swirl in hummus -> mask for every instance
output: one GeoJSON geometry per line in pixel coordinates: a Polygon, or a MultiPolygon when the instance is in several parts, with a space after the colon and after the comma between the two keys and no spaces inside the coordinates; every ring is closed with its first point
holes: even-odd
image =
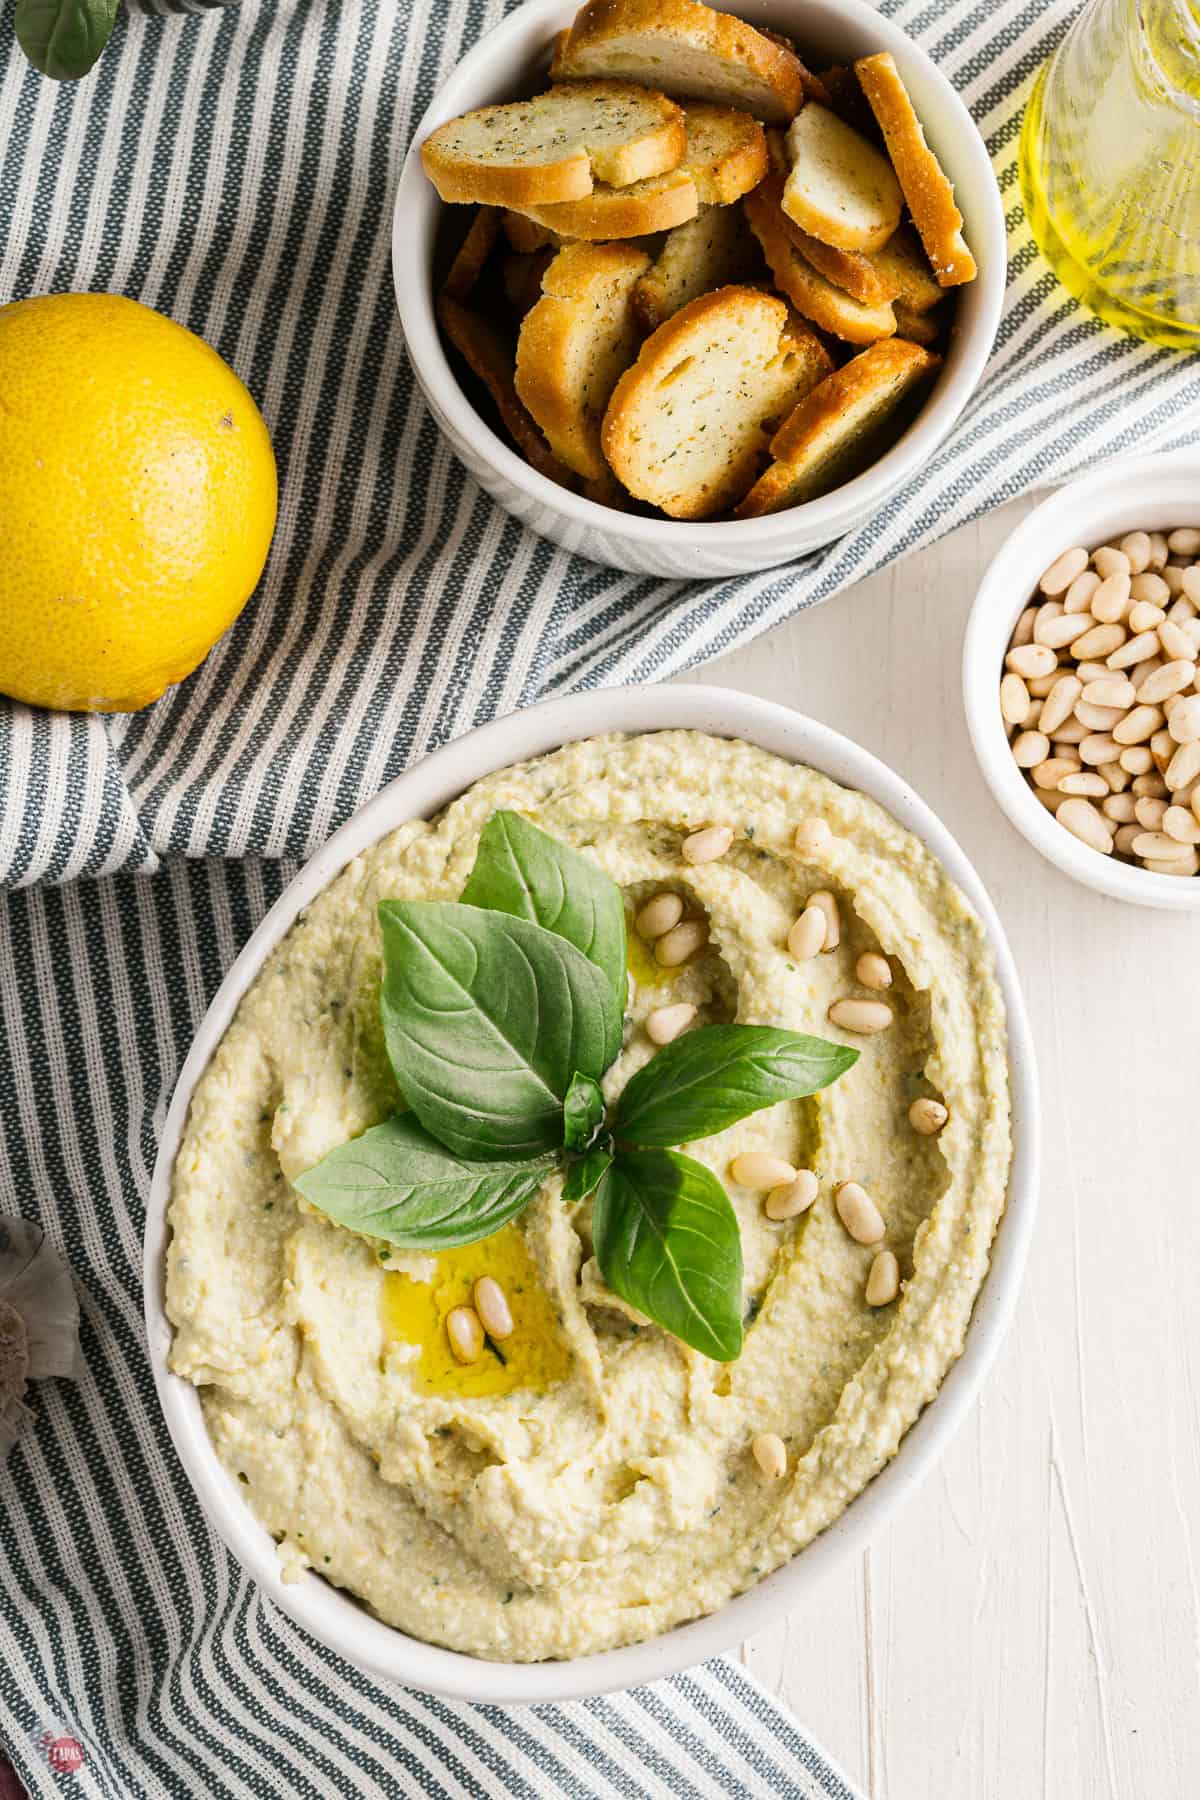
{"type": "Polygon", "coordinates": [[[435,820],[407,823],[345,868],[266,962],[196,1090],[174,1178],[168,1275],[174,1370],[198,1385],[215,1448],[296,1576],[310,1566],[405,1632],[479,1656],[519,1660],[570,1657],[644,1639],[715,1608],[779,1566],[830,1524],[885,1464],[960,1352],[1004,1202],[1011,1149],[1004,1012],[983,927],[931,854],[872,800],[747,744],[678,731],[592,739],[484,778],[435,820]],[[590,1202],[565,1207],[556,1173],[520,1219],[489,1240],[435,1255],[393,1251],[337,1227],[305,1204],[289,1183],[331,1149],[385,1117],[398,1103],[379,1022],[380,899],[458,899],[487,819],[507,806],[595,860],[623,888],[630,914],[663,887],[678,891],[710,921],[709,946],[683,968],[662,969],[631,930],[631,994],[622,1053],[604,1080],[610,1100],[654,1052],[643,1025],[650,1011],[679,1000],[697,1004],[700,1020],[772,1024],[856,1044],[862,1057],[839,1082],[808,1099],[776,1105],[686,1149],[725,1181],[739,1216],[745,1259],[746,1343],[734,1364],[716,1365],[630,1312],[603,1287],[590,1251],[590,1202]],[[446,1348],[444,1318],[490,1272],[508,1292],[517,1326],[501,1352],[462,1368],[446,1348]],[[881,1208],[904,1285],[895,1304],[869,1307],[863,1287],[875,1250],[852,1241],[833,1208],[834,1182],[859,1180],[881,1208]],[[757,1148],[817,1172],[821,1196],[800,1218],[772,1224],[758,1195],[732,1183],[731,1159],[757,1148]],[[852,1038],[827,1022],[831,1002],[860,992],[853,969],[865,949],[892,959],[894,1024],[876,1037],[852,1038]],[[837,949],[798,963],[785,942],[808,894],[824,887],[838,896],[842,938],[837,949]],[[714,821],[736,829],[722,860],[693,868],[680,855],[683,835],[714,821]],[[779,1433],[789,1450],[786,1477],[766,1481],[750,1451],[762,1432],[779,1433]],[[951,1117],[939,1137],[919,1136],[906,1115],[921,1094],[943,1099],[951,1117]],[[826,819],[833,840],[811,860],[792,847],[798,821],[826,819]]]}

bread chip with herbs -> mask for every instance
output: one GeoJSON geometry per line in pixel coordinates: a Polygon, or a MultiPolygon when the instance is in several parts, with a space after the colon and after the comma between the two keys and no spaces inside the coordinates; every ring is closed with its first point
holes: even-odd
{"type": "Polygon", "coordinates": [[[962,234],[963,218],[954,200],[954,190],[926,140],[924,131],[892,55],[884,53],[857,60],[854,70],[880,127],[899,182],[939,284],[944,288],[974,281],[978,268],[962,234]]]}
{"type": "Polygon", "coordinates": [[[817,327],[852,344],[870,344],[895,333],[895,314],[887,301],[869,307],[825,278],[793,242],[791,223],[781,209],[783,182],[774,172],[743,203],[746,217],[762,248],[777,287],[800,313],[817,327]]]}
{"type": "Polygon", "coordinates": [[[495,325],[444,293],[437,300],[437,317],[449,341],[490,393],[504,427],[523,456],[536,471],[560,485],[574,489],[577,483],[571,471],[554,455],[515,391],[513,353],[495,325]]]}

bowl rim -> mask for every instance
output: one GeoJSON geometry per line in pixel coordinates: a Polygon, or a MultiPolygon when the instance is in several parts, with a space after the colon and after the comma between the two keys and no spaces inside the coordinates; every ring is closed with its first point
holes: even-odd
{"type": "MultiPolygon", "coordinates": [[[[1061,551],[1089,538],[1101,543],[1115,531],[1135,530],[1136,525],[1111,525],[1112,517],[1139,515],[1147,529],[1156,529],[1179,510],[1181,489],[1200,497],[1200,449],[1183,449],[1115,460],[1058,488],[1021,521],[986,568],[972,605],[962,647],[962,692],[969,734],[984,780],[1009,821],[1036,850],[1063,873],[1108,897],[1162,910],[1189,911],[1200,909],[1200,877],[1186,879],[1152,873],[1116,862],[1077,840],[1036,801],[1012,758],[999,706],[998,690],[1004,650],[1013,624],[1035,594],[1038,578],[1061,551]],[[1108,505],[1108,529],[1099,513],[1108,505]]],[[[1200,498],[1192,498],[1191,509],[1200,524],[1200,498]]]]}
{"type": "Polygon", "coordinates": [[[899,774],[829,727],[774,702],[719,687],[691,684],[602,689],[550,700],[476,728],[417,763],[364,805],[311,857],[271,907],[231,965],[205,1014],[182,1066],[164,1121],[147,1203],[143,1273],[147,1345],[167,1430],[209,1524],[245,1569],[289,1617],[336,1653],[376,1677],[457,1699],[514,1704],[584,1698],[662,1678],[728,1649],[781,1616],[834,1563],[864,1544],[931,1470],[968,1411],[1007,1331],[1016,1302],[1036,1215],[1041,1130],[1034,1046],[1011,951],[983,883],[954,838],[899,774]],[[793,761],[806,762],[877,799],[932,850],[977,911],[989,936],[1007,1012],[1014,1151],[1007,1202],[961,1355],[904,1437],[896,1455],[825,1532],[781,1568],[712,1613],[644,1642],[559,1662],[497,1663],[426,1643],[372,1617],[359,1602],[310,1571],[298,1583],[284,1584],[274,1541],[254,1517],[217,1457],[203,1420],[198,1390],[166,1366],[173,1332],[165,1312],[164,1279],[171,1177],[191,1096],[251,981],[302,910],[353,857],[410,817],[430,816],[487,773],[599,733],[692,729],[751,742],[793,761]]]}
{"type": "MultiPolygon", "coordinates": [[[[572,0],[524,0],[470,49],[439,87],[415,130],[404,162],[394,204],[392,242],[393,283],[404,335],[419,383],[435,411],[443,408],[453,430],[472,442],[502,476],[537,501],[585,528],[616,530],[629,542],[684,547],[701,543],[715,551],[786,538],[799,529],[836,536],[889,497],[933,453],[952,428],[978,384],[993,345],[1003,305],[1007,272],[1007,238],[1002,197],[986,146],[967,106],[929,54],[866,0],[836,0],[837,11],[876,38],[878,51],[891,51],[908,83],[915,70],[918,85],[936,87],[947,115],[938,137],[953,137],[986,199],[964,224],[977,261],[975,319],[961,333],[958,365],[942,369],[930,398],[899,439],[862,474],[817,500],[754,519],[682,521],[619,512],[561,486],[531,467],[486,421],[465,396],[440,339],[429,282],[410,250],[408,211],[431,191],[420,162],[420,145],[432,129],[456,115],[456,96],[482,66],[538,21],[563,23],[575,15],[572,0]]],[[[776,0],[782,11],[803,10],[805,0],[776,0]]]]}

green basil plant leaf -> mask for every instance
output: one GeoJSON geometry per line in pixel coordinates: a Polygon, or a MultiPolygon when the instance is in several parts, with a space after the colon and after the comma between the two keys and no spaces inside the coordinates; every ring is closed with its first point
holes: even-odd
{"type": "Polygon", "coordinates": [[[481,835],[476,862],[461,896],[462,902],[524,918],[566,939],[606,973],[620,1014],[626,1004],[626,928],[622,894],[616,884],[586,857],[559,842],[510,809],[495,812],[481,835]]]}
{"type": "Polygon", "coordinates": [[[592,1221],[593,1240],[600,1271],[610,1289],[685,1343],[718,1362],[733,1361],[742,1349],[742,1254],[737,1217],[726,1190],[708,1169],[690,1158],[665,1150],[622,1151],[605,1173],[595,1196],[592,1221]]]}
{"type": "Polygon", "coordinates": [[[112,32],[120,0],[18,0],[15,15],[15,30],[18,43],[31,64],[41,73],[56,80],[75,80],[88,73],[105,47],[112,32]]]}
{"type": "Polygon", "coordinates": [[[858,1060],[859,1051],[788,1030],[761,1026],[719,1024],[686,1033],[666,1046],[630,1080],[619,1099],[612,1127],[615,1136],[643,1146],[666,1147],[713,1135],[753,1112],[783,1100],[804,1097],[832,1083],[858,1060]]]}
{"type": "Polygon", "coordinates": [[[620,1048],[621,1024],[606,976],[566,940],[520,918],[461,904],[385,900],[379,905],[384,957],[381,1007],[388,1055],[406,1102],[426,1129],[453,1153],[470,1159],[525,1158],[562,1148],[563,1102],[574,1073],[599,1078],[620,1048]]]}
{"type": "Polygon", "coordinates": [[[565,1175],[562,1197],[564,1203],[571,1204],[586,1199],[595,1189],[613,1160],[612,1150],[603,1144],[593,1144],[580,1158],[569,1165],[565,1175]]]}
{"type": "Polygon", "coordinates": [[[575,1073],[563,1102],[564,1143],[567,1150],[583,1150],[590,1144],[605,1116],[605,1106],[602,1092],[598,1083],[590,1077],[575,1073]]]}
{"type": "Polygon", "coordinates": [[[469,1243],[492,1234],[524,1210],[555,1165],[550,1157],[524,1163],[471,1163],[448,1152],[409,1114],[399,1113],[335,1149],[294,1182],[301,1194],[336,1224],[406,1249],[439,1250],[469,1243]]]}

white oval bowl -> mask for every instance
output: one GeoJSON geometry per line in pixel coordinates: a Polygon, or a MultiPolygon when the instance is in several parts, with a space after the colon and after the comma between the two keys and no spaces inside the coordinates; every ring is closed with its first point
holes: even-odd
{"type": "Polygon", "coordinates": [[[746,19],[790,35],[822,65],[882,51],[892,52],[934,149],[951,179],[979,271],[975,282],[958,290],[956,325],[944,367],[921,411],[896,444],[862,474],[827,496],[781,513],[744,521],[686,522],[626,514],[570,493],[534,470],[488,426],[462,390],[439,336],[433,304],[435,242],[444,207],[420,166],[419,145],[434,127],[473,108],[531,91],[547,70],[552,39],[576,14],[571,0],[527,0],[468,52],[441,88],[417,129],[399,184],[393,222],[393,272],[397,303],[413,368],[431,410],[458,456],[495,500],[534,531],[585,557],[629,571],[681,578],[730,576],[770,567],[831,541],[870,518],[894,491],[928,462],[974,392],[992,346],[1003,302],[1007,257],[1003,206],[988,154],[967,108],[927,54],[864,0],[741,0],[736,10],[746,19]]]}
{"type": "Polygon", "coordinates": [[[144,1269],[146,1328],[156,1386],[172,1440],[209,1521],[246,1570],[289,1616],[335,1652],[380,1678],[453,1697],[488,1703],[528,1703],[573,1699],[649,1682],[727,1650],[785,1614],[833,1564],[857,1551],[930,1472],[967,1412],[1001,1343],[1015,1304],[1034,1220],[1040,1152],[1040,1121],[1033,1045],[1012,957],[985,889],[960,847],[909,786],[870,754],[825,726],[781,706],[720,688],[688,685],[604,690],[552,700],[471,731],[396,779],[356,814],[315,854],[269,911],[229,969],[185,1060],[164,1125],[148,1201],[144,1269]],[[803,762],[874,798],[933,851],[987,926],[1008,1011],[1014,1154],[1007,1205],[963,1351],[933,1401],[904,1436],[897,1455],[833,1525],[793,1560],[715,1612],[649,1641],[567,1661],[526,1664],[488,1661],[425,1643],[380,1622],[350,1596],[309,1572],[296,1584],[283,1583],[275,1543],[251,1512],[211,1445],[196,1388],[167,1368],[173,1332],[163,1302],[171,1178],[194,1088],[265,959],[308,905],[350,860],[410,818],[432,816],[487,773],[599,733],[649,731],[681,727],[747,740],[791,761],[803,762]]]}
{"type": "Polygon", "coordinates": [[[1200,910],[1200,877],[1182,878],[1148,872],[1106,856],[1079,841],[1038,803],[1013,759],[999,705],[999,684],[1010,636],[1019,614],[1032,601],[1041,575],[1061,552],[1079,543],[1089,549],[1135,529],[1156,530],[1200,522],[1200,451],[1184,451],[1105,463],[1099,471],[1064,485],[1023,520],[987,569],[972,608],[964,641],[962,679],[967,723],[979,765],[995,799],[1016,829],[1048,860],[1068,876],[1110,897],[1160,909],[1200,910]]]}

